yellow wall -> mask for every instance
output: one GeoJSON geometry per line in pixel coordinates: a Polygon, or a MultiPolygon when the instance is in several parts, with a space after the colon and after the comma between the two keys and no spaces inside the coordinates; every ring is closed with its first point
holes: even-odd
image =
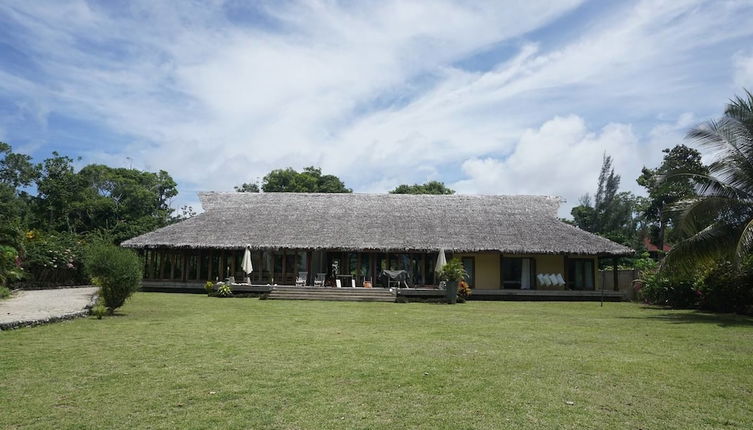
{"type": "Polygon", "coordinates": [[[500,282],[501,278],[500,269],[500,260],[499,253],[468,253],[464,254],[455,254],[454,257],[474,257],[475,261],[475,285],[472,287],[479,289],[500,289],[500,282]]]}
{"type": "MultiPolygon", "coordinates": [[[[488,252],[486,253],[471,253],[455,254],[454,257],[474,257],[475,261],[475,283],[474,288],[481,289],[501,289],[501,270],[500,253],[488,252]]],[[[535,255],[531,254],[519,255],[505,254],[505,256],[512,257],[527,257],[535,259],[535,264],[536,274],[544,273],[549,274],[562,274],[566,279],[565,256],[561,255],[535,255]]],[[[594,275],[595,289],[601,289],[601,280],[598,271],[598,262],[596,257],[591,256],[573,255],[569,255],[568,258],[585,258],[594,260],[594,275]]],[[[538,280],[536,280],[536,289],[563,290],[565,287],[547,286],[539,285],[538,280]]]]}

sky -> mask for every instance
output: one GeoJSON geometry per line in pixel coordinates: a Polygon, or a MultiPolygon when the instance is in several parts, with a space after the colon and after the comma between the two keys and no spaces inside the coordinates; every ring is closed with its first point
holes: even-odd
{"type": "Polygon", "coordinates": [[[661,149],[680,144],[689,129],[720,115],[728,99],[753,86],[753,0],[594,0],[416,1],[406,0],[352,1],[148,1],[5,0],[0,3],[0,140],[40,161],[55,151],[81,159],[78,165],[97,163],[155,171],[165,169],[178,183],[179,194],[172,206],[192,205],[199,209],[196,191],[232,191],[234,185],[257,180],[274,168],[316,166],[339,177],[356,192],[386,192],[399,184],[441,180],[462,194],[543,194],[563,197],[560,215],[567,216],[582,194],[594,192],[603,154],[612,156],[624,190],[642,193],[635,181],[643,166],[656,167],[662,159],[661,149]]]}

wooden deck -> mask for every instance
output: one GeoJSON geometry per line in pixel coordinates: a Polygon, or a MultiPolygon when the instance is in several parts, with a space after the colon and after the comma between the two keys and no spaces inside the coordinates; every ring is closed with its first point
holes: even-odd
{"type": "MultiPolygon", "coordinates": [[[[600,301],[603,293],[604,301],[623,301],[628,300],[622,292],[596,290],[592,291],[554,290],[522,290],[512,289],[492,290],[474,289],[469,299],[474,300],[529,301],[600,301]]],[[[268,293],[277,290],[288,290],[298,288],[302,288],[308,291],[322,290],[323,292],[336,290],[347,291],[363,290],[382,291],[388,291],[382,288],[376,288],[370,289],[345,287],[338,289],[330,287],[300,287],[280,285],[276,286],[270,285],[233,284],[231,287],[234,293],[268,293]]],[[[175,282],[143,281],[142,291],[158,292],[195,293],[205,294],[204,283],[200,282],[175,282]]],[[[445,290],[433,288],[402,288],[395,291],[396,296],[411,300],[439,299],[445,296],[445,290]]]]}
{"type": "Polygon", "coordinates": [[[622,292],[596,290],[592,291],[574,290],[531,290],[503,289],[501,290],[473,290],[469,300],[495,300],[518,301],[600,301],[603,296],[604,301],[626,301],[625,296],[622,292]]]}

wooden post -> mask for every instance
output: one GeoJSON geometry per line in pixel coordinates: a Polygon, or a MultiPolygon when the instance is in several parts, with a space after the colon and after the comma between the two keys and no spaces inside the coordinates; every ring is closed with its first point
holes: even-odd
{"type": "Polygon", "coordinates": [[[312,271],[312,265],[313,253],[312,251],[308,251],[306,252],[307,264],[307,270],[308,274],[307,276],[306,285],[313,285],[312,278],[313,280],[312,271]]]}
{"type": "Polygon", "coordinates": [[[213,267],[213,251],[210,249],[208,252],[208,263],[207,278],[210,282],[212,279],[212,275],[213,275],[212,271],[213,267]]]}
{"type": "Polygon", "coordinates": [[[372,252],[373,253],[370,253],[371,276],[372,286],[373,288],[376,284],[376,253],[372,252]]]}
{"type": "Polygon", "coordinates": [[[185,282],[186,280],[187,282],[188,273],[188,269],[187,264],[188,260],[187,256],[187,252],[188,251],[184,250],[181,253],[182,264],[181,271],[181,281],[185,282]]]}
{"type": "Polygon", "coordinates": [[[197,250],[196,253],[196,279],[197,281],[201,281],[201,268],[203,260],[202,259],[202,255],[201,250],[197,250]]]}
{"type": "Polygon", "coordinates": [[[286,251],[287,250],[283,249],[282,250],[281,272],[279,275],[279,279],[278,282],[282,282],[282,285],[284,285],[286,273],[286,251]]]}
{"type": "Polygon", "coordinates": [[[425,266],[426,254],[424,251],[421,255],[420,264],[420,270],[419,270],[422,282],[422,283],[425,287],[427,280],[425,274],[425,266]]]}
{"type": "Polygon", "coordinates": [[[613,264],[613,290],[615,291],[619,291],[618,278],[619,278],[618,265],[618,258],[614,256],[612,260],[613,264]]]}
{"type": "Polygon", "coordinates": [[[156,253],[155,249],[151,249],[150,252],[150,257],[151,261],[150,268],[150,274],[149,272],[150,279],[154,279],[158,277],[157,270],[157,262],[156,253]]]}
{"type": "Polygon", "coordinates": [[[159,279],[165,279],[165,259],[166,253],[164,248],[159,250],[159,264],[160,268],[159,273],[159,279]]]}

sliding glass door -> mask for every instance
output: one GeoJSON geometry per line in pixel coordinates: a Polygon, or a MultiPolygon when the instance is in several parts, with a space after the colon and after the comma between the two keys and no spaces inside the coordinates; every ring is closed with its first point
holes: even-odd
{"type": "Polygon", "coordinates": [[[535,289],[535,260],[532,258],[510,257],[502,257],[501,263],[502,273],[502,289],[535,289]]]}

